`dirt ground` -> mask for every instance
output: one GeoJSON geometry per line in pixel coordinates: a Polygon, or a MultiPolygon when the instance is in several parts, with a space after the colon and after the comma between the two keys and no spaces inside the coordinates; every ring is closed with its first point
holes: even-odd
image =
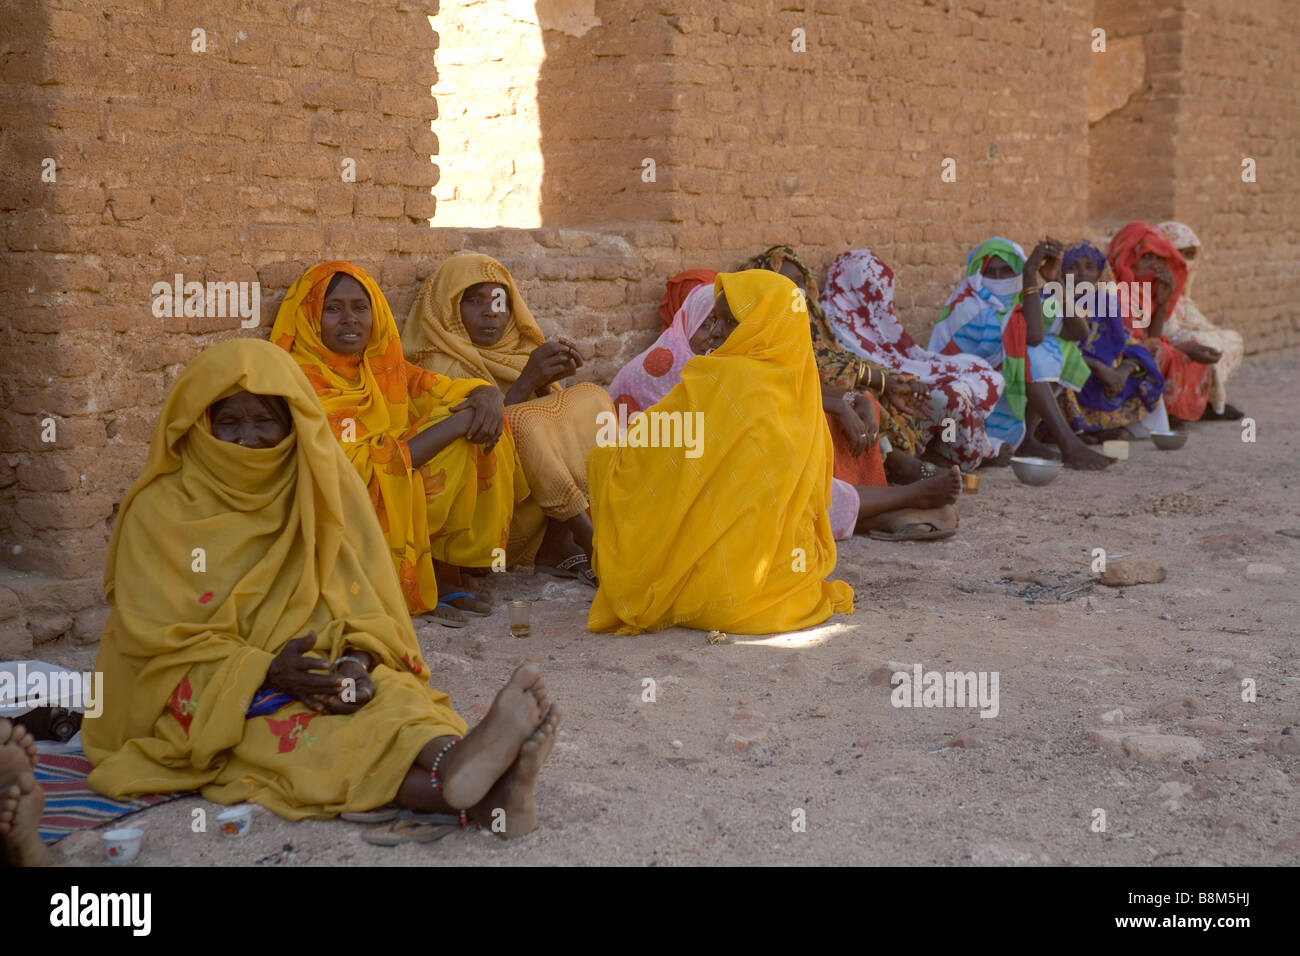
{"type": "MultiPolygon", "coordinates": [[[[1299,428],[1293,408],[1300,352],[1250,357],[1230,395],[1257,423],[1257,442],[1244,443],[1239,423],[1195,424],[1185,449],[1169,453],[1135,442],[1130,459],[1099,475],[1066,472],[1048,488],[1023,487],[1008,470],[985,471],[978,495],[962,498],[959,536],[946,542],[893,544],[857,538],[841,547],[838,574],[856,589],[856,613],[803,633],[709,645],[703,634],[680,629],[622,639],[585,630],[588,593],[578,584],[511,573],[493,577],[489,591],[501,610],[462,631],[422,623],[417,629],[435,680],[472,723],[518,661],[538,661],[567,715],[539,788],[540,828],[510,844],[486,832],[459,832],[433,845],[384,849],[362,844],[359,825],[336,821],[286,822],[261,809],[243,840],[190,832],[193,807],[219,807],[193,796],[145,811],[131,821],[147,831],[138,865],[723,864],[1239,865],[1300,864],[1300,663],[1295,576],[1300,556],[1299,516],[1296,498],[1299,428]],[[888,672],[920,663],[926,670],[998,672],[1000,713],[983,719],[975,709],[892,707],[888,672]],[[1166,582],[1119,589],[1098,585],[1090,568],[1092,550],[1161,562],[1166,582]],[[511,638],[502,604],[508,597],[535,600],[532,636],[511,638]],[[655,702],[642,701],[644,678],[655,679],[655,702]],[[1242,701],[1245,678],[1255,681],[1257,700],[1242,701]]],[[[55,862],[103,864],[99,835],[82,831],[55,846],[55,862]]],[[[80,669],[91,666],[95,649],[53,645],[38,656],[80,669]]]]}

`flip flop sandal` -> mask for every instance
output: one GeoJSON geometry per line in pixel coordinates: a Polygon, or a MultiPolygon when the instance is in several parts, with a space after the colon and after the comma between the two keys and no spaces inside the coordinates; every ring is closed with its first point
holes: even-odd
{"type": "Polygon", "coordinates": [[[895,532],[890,533],[872,529],[868,535],[871,539],[885,541],[918,541],[941,540],[955,535],[956,529],[940,529],[931,523],[912,523],[903,525],[895,532]],[[930,531],[915,530],[928,528],[930,531]]]}
{"type": "Polygon", "coordinates": [[[585,554],[581,553],[569,557],[555,566],[543,565],[535,565],[536,571],[562,578],[579,580],[593,588],[598,588],[598,581],[594,573],[589,566],[586,571],[578,572],[571,569],[584,563],[590,565],[589,557],[585,554]]]}
{"type": "MultiPolygon", "coordinates": [[[[435,613],[431,613],[429,618],[445,627],[454,628],[463,628],[469,626],[469,622],[441,616],[435,613]]],[[[461,609],[455,608],[441,600],[437,605],[437,609],[446,609],[462,613],[461,609]]]]}
{"type": "Polygon", "coordinates": [[[490,616],[490,611],[486,612],[478,611],[467,608],[456,607],[449,603],[453,600],[461,598],[468,598],[472,600],[482,600],[475,594],[471,592],[458,591],[440,596],[439,606],[448,606],[462,613],[477,617],[486,617],[490,616]]]}
{"type": "Polygon", "coordinates": [[[385,823],[395,820],[401,815],[402,809],[395,804],[391,803],[385,806],[362,812],[345,812],[340,814],[340,819],[350,822],[377,824],[385,823]]]}
{"type": "Polygon", "coordinates": [[[399,818],[391,823],[365,831],[362,835],[363,841],[371,845],[384,846],[396,846],[410,844],[423,844],[433,842],[443,838],[459,828],[458,821],[455,825],[409,818],[399,818]]]}

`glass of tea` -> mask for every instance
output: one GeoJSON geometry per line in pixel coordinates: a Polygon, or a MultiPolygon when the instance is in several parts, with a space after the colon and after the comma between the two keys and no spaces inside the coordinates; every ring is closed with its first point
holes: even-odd
{"type": "Polygon", "coordinates": [[[508,607],[509,622],[511,634],[518,638],[527,638],[530,634],[530,620],[531,602],[518,600],[509,602],[508,607]]]}

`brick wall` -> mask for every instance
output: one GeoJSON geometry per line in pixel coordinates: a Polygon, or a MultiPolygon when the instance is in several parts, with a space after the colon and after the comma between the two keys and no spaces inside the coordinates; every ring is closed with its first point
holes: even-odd
{"type": "Polygon", "coordinates": [[[895,268],[900,319],[924,343],[938,310],[954,287],[969,249],[990,235],[1004,235],[1028,245],[1049,231],[1062,237],[1079,233],[1086,217],[1086,197],[1078,185],[1086,174],[1087,7],[1012,2],[867,4],[845,0],[809,5],[806,13],[774,0],[713,4],[704,12],[680,18],[676,94],[683,103],[674,132],[680,190],[677,206],[682,248],[693,262],[728,267],[771,244],[786,241],[821,271],[845,248],[869,247],[895,268]],[[944,159],[955,160],[956,182],[941,178],[944,159]],[[796,30],[803,30],[806,52],[793,51],[796,30]]]}
{"type": "Polygon", "coordinates": [[[242,0],[236,5],[173,0],[50,0],[6,6],[0,146],[0,212],[7,245],[0,277],[0,562],[0,655],[64,634],[97,638],[100,564],[117,501],[139,468],[162,398],[181,366],[210,342],[239,334],[265,334],[286,287],[309,265],[326,258],[351,258],[375,273],[399,317],[439,261],[461,248],[490,252],[513,269],[544,327],[576,338],[592,356],[581,377],[602,381],[649,340],[664,278],[683,267],[727,268],[772,242],[791,242],[819,270],[844,248],[868,246],[897,270],[901,318],[923,340],[971,245],[995,232],[1028,244],[1046,232],[1066,238],[1115,217],[1176,215],[1194,224],[1210,248],[1197,296],[1208,309],[1227,308],[1256,345],[1295,341],[1295,179],[1297,173],[1296,34],[1283,0],[1260,0],[1248,13],[1206,0],[1095,0],[1031,3],[1026,0],[820,0],[815,6],[764,0],[503,0],[490,8],[513,19],[475,72],[455,26],[475,27],[474,8],[399,0],[242,0]],[[236,319],[156,319],[150,311],[152,285],[182,272],[186,280],[260,281],[262,329],[242,332],[236,319]],[[1117,38],[1139,38],[1150,64],[1133,99],[1089,126],[1090,28],[1101,17],[1117,38]],[[1259,159],[1259,184],[1241,188],[1239,152],[1259,159]],[[57,161],[57,182],[40,180],[45,157],[57,161]],[[40,440],[45,419],[55,419],[57,441],[40,440]],[[943,159],[955,160],[956,182],[941,179],[943,159]],[[193,51],[195,28],[205,30],[206,52],[193,51]],[[644,180],[644,158],[656,160],[654,182],[644,180]]]}
{"type": "Polygon", "coordinates": [[[1107,52],[1090,54],[1091,65],[1102,74],[1124,69],[1119,53],[1128,39],[1139,40],[1144,56],[1143,73],[1130,99],[1091,125],[1089,130],[1088,214],[1096,232],[1109,236],[1129,221],[1142,218],[1156,223],[1172,217],[1175,201],[1175,177],[1179,108],[1183,93],[1182,64],[1185,18],[1179,4],[1160,4],[1144,0],[1095,0],[1092,22],[1106,32],[1107,52]]]}
{"type": "Polygon", "coordinates": [[[1296,4],[1287,0],[1253,0],[1248,5],[1194,0],[1184,15],[1184,80],[1179,115],[1179,145],[1175,175],[1175,218],[1194,227],[1205,248],[1194,286],[1197,305],[1211,318],[1242,330],[1252,351],[1300,344],[1300,316],[1295,305],[1300,288],[1300,151],[1297,138],[1300,113],[1300,26],[1296,4]],[[1255,183],[1242,182],[1244,158],[1255,160],[1255,183]]]}

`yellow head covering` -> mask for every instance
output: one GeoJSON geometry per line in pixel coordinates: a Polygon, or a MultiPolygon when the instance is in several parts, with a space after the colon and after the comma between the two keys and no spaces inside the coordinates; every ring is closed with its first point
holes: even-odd
{"type": "Polygon", "coordinates": [[[103,715],[83,722],[86,753],[97,766],[90,783],[104,793],[195,788],[216,778],[227,750],[241,740],[246,711],[275,654],[289,641],[315,629],[318,653],[332,660],[349,644],[375,655],[386,667],[427,678],[427,672],[365,488],[334,439],[315,393],[288,355],[261,339],[235,339],[205,350],[184,369],[163,406],[143,472],[124,497],[105,560],[105,590],[113,609],[101,642],[97,667],[105,678],[103,715]],[[240,390],[284,398],[293,420],[293,432],[274,448],[254,449],[219,440],[211,432],[206,411],[214,401],[240,390]],[[183,680],[195,688],[185,735],[177,740],[156,736],[155,725],[183,680]]]}
{"type": "Polygon", "coordinates": [[[683,448],[599,447],[587,458],[599,589],[588,617],[592,631],[638,632],[679,625],[744,633],[770,633],[812,626],[836,612],[852,613],[852,591],[846,583],[826,581],[837,559],[828,517],[833,450],[821,403],[821,387],[809,337],[807,313],[795,313],[796,285],[775,272],[755,270],[718,276],[714,290],[723,291],[739,325],[719,349],[687,361],[679,384],[645,414],[702,414],[703,444],[699,458],[686,458],[683,448]]]}
{"type": "Polygon", "coordinates": [[[545,338],[508,271],[496,260],[484,254],[462,253],[449,258],[431,277],[426,279],[408,315],[402,334],[403,345],[409,360],[425,368],[448,376],[485,378],[504,390],[517,380],[531,353],[545,338]],[[506,287],[509,294],[511,319],[500,340],[492,347],[479,347],[472,342],[460,317],[460,302],[465,289],[480,283],[497,283],[506,287]]]}

